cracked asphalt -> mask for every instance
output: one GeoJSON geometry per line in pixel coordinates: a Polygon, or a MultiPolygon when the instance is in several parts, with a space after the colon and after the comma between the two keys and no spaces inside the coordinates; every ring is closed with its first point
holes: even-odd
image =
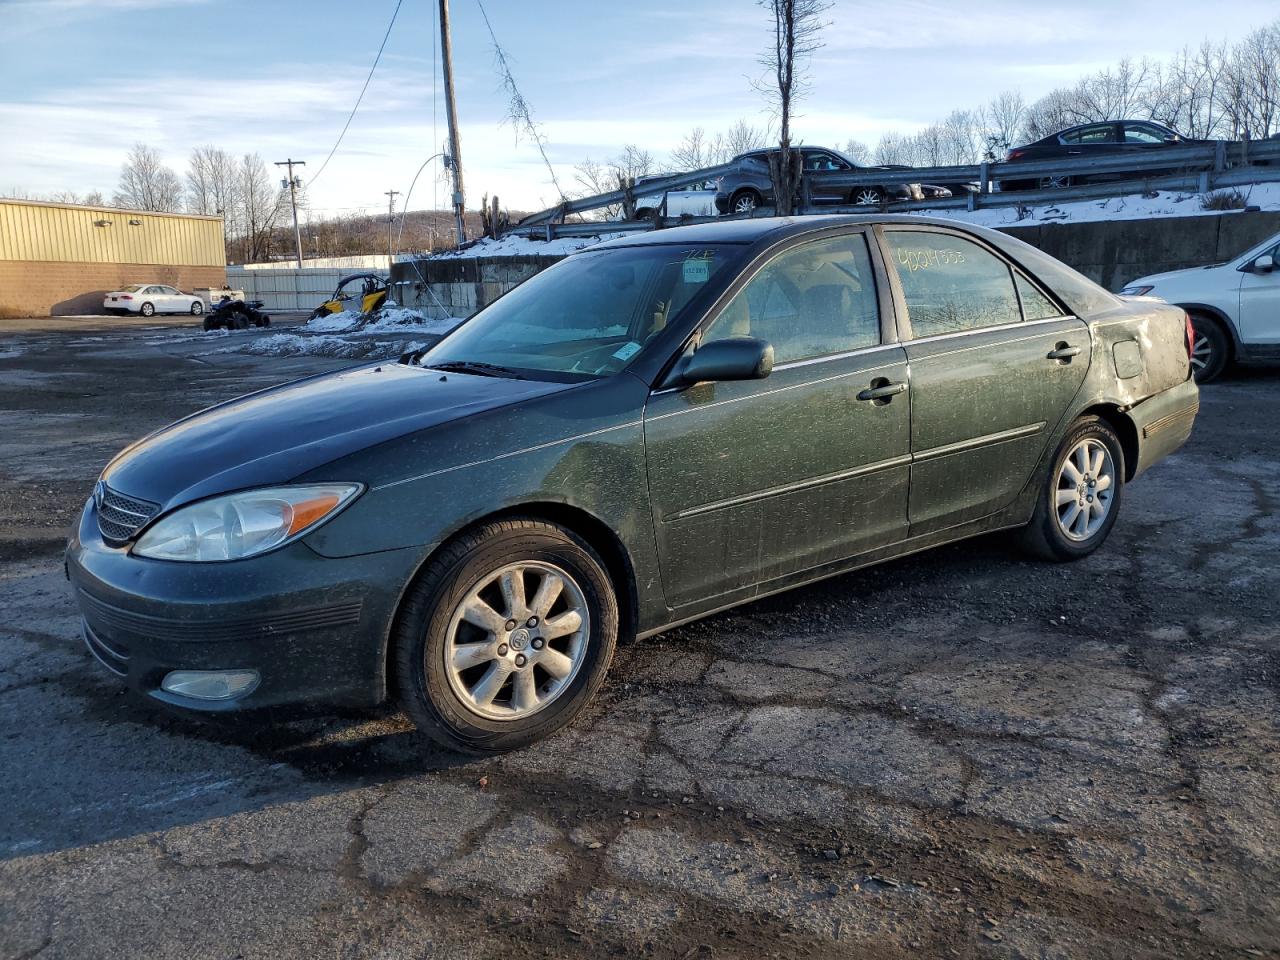
{"type": "Polygon", "coordinates": [[[346,361],[226,354],[187,323],[99,320],[0,321],[0,957],[631,957],[714,958],[961,957],[1280,957],[1280,445],[1280,370],[1245,370],[1207,388],[1190,445],[1130,488],[1110,543],[1087,561],[1060,567],[1024,560],[1000,537],[974,540],[785,594],[620,649],[603,694],[577,725],[546,743],[503,758],[473,761],[432,749],[399,714],[330,717],[261,729],[209,726],[170,716],[130,695],[84,651],[59,556],[65,533],[105,461],[126,442],[194,408],[346,361]]]}

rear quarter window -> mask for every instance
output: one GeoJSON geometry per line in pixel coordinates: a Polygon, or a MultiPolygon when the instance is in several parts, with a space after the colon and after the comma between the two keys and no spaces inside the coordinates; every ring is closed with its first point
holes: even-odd
{"type": "Polygon", "coordinates": [[[1022,267],[1045,287],[1061,299],[1074,315],[1084,317],[1114,309],[1122,303],[1116,296],[1074,269],[1026,242],[998,231],[984,231],[981,235],[1022,267]]]}

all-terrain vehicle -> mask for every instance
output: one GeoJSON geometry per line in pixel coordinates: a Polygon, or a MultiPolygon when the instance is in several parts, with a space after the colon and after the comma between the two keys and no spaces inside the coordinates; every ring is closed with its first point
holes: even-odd
{"type": "Polygon", "coordinates": [[[358,273],[341,278],[331,297],[312,311],[309,320],[344,311],[349,303],[357,298],[357,294],[344,288],[359,281],[361,285],[359,297],[359,313],[367,315],[383,305],[388,297],[388,282],[386,278],[373,273],[358,273]]]}
{"type": "Polygon", "coordinates": [[[270,317],[262,309],[265,303],[259,300],[251,301],[236,300],[224,296],[206,315],[203,322],[203,330],[208,331],[218,329],[239,330],[251,327],[265,327],[270,325],[270,317]]]}

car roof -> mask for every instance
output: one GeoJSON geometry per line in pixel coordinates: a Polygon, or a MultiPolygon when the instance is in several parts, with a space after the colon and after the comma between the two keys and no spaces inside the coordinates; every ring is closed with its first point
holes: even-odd
{"type": "Polygon", "coordinates": [[[984,229],[962,221],[947,218],[904,215],[810,215],[801,217],[764,217],[718,221],[635,233],[586,248],[582,252],[616,247],[699,243],[751,244],[766,241],[775,242],[786,238],[842,225],[893,224],[912,224],[954,227],[970,233],[984,233],[984,229]]]}

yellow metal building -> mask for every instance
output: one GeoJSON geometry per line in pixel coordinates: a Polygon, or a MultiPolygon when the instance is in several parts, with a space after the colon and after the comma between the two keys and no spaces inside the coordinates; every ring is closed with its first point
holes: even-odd
{"type": "Polygon", "coordinates": [[[132,283],[164,283],[188,292],[197,287],[221,287],[225,282],[225,254],[222,217],[163,213],[0,198],[0,316],[65,315],[102,312],[102,294],[132,283]]]}

